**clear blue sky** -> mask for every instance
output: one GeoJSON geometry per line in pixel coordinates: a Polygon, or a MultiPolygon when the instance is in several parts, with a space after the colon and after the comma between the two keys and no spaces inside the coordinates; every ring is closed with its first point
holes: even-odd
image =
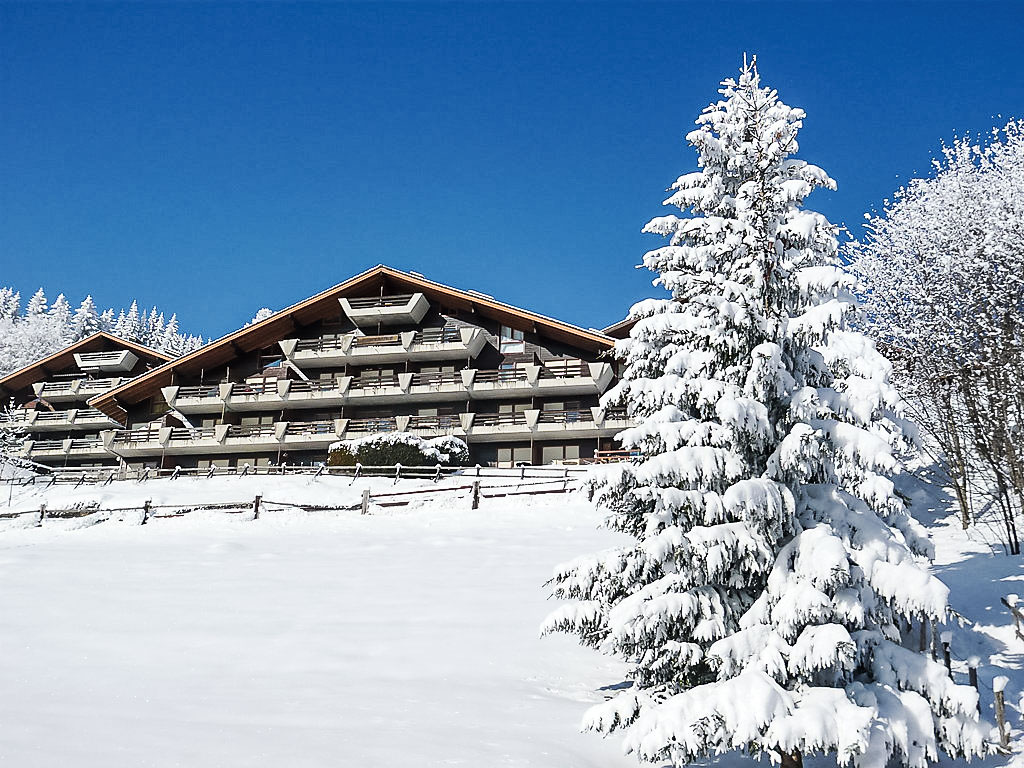
{"type": "Polygon", "coordinates": [[[39,286],[77,301],[90,291],[103,307],[138,300],[179,314],[183,327],[215,336],[236,328],[263,305],[278,309],[377,263],[387,263],[587,326],[606,326],[651,291],[648,274],[631,268],[655,242],[639,233],[676,175],[695,167],[695,155],[682,139],[724,75],[735,73],[744,51],[758,53],[763,78],[789,103],[807,110],[801,155],[836,177],[840,191],[812,195],[810,206],[853,228],[909,175],[925,173],[941,138],[989,128],[1007,116],[1024,116],[1024,80],[1019,73],[1024,4],[852,3],[502,4],[38,4],[4,2],[0,11],[0,281],[30,293],[39,286]]]}

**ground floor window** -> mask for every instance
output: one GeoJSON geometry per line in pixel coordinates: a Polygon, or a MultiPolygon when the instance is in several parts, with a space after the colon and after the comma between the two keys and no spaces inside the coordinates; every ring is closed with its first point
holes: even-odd
{"type": "Polygon", "coordinates": [[[532,464],[532,448],[528,445],[523,446],[499,446],[497,450],[497,463],[499,467],[512,467],[520,465],[527,465],[532,464]]]}
{"type": "Polygon", "coordinates": [[[566,463],[578,463],[580,456],[580,445],[571,443],[547,445],[541,446],[541,464],[566,463]]]}

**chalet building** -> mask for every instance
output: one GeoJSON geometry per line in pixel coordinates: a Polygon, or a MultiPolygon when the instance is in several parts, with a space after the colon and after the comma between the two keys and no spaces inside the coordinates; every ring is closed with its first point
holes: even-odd
{"type": "Polygon", "coordinates": [[[13,411],[0,415],[5,424],[22,427],[27,438],[22,456],[36,462],[52,466],[95,466],[117,462],[101,440],[101,431],[116,428],[118,424],[100,411],[86,405],[90,398],[117,388],[132,378],[169,361],[169,356],[105,333],[100,332],[0,379],[0,405],[13,404],[13,411]]]}
{"type": "Polygon", "coordinates": [[[600,331],[584,329],[508,305],[478,292],[453,289],[415,274],[379,266],[97,396],[89,404],[124,427],[104,433],[105,448],[130,466],[193,467],[318,463],[324,461],[332,442],[399,430],[426,437],[454,435],[466,441],[476,463],[509,467],[519,463],[574,463],[612,445],[613,436],[627,425],[623,410],[599,408],[599,398],[616,377],[608,353],[615,340],[600,331]]]}

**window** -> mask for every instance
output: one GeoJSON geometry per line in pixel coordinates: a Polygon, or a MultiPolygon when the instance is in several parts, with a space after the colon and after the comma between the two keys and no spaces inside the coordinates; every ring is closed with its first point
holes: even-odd
{"type": "Polygon", "coordinates": [[[499,467],[512,467],[525,464],[528,465],[532,463],[532,449],[528,446],[499,446],[497,450],[497,462],[499,467]]]}
{"type": "Polygon", "coordinates": [[[523,331],[506,326],[501,326],[500,333],[500,342],[499,351],[503,353],[520,353],[525,352],[525,344],[523,331]]]}
{"type": "Polygon", "coordinates": [[[576,444],[556,444],[542,446],[542,464],[563,463],[578,463],[580,456],[580,447],[576,444]]]}

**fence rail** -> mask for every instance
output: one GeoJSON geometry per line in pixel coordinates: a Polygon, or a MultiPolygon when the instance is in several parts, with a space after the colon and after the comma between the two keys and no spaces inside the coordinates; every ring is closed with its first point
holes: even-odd
{"type": "MultiPolygon", "coordinates": [[[[304,511],[360,511],[367,515],[373,506],[382,508],[407,506],[418,500],[435,500],[454,493],[454,498],[470,498],[472,509],[479,509],[481,500],[514,496],[573,492],[579,489],[579,473],[568,466],[556,473],[548,471],[546,476],[528,476],[525,468],[515,473],[487,473],[484,468],[418,467],[364,467],[357,465],[353,467],[319,467],[314,475],[344,474],[351,477],[351,484],[361,477],[393,476],[396,484],[401,479],[433,480],[437,484],[442,478],[463,480],[462,484],[419,488],[412,490],[373,493],[370,488],[364,488],[360,503],[323,505],[265,499],[259,493],[252,500],[187,504],[153,504],[150,499],[136,506],[104,507],[98,502],[78,504],[65,508],[49,508],[43,501],[38,508],[0,514],[0,519],[33,518],[38,528],[48,519],[72,519],[105,514],[100,522],[118,514],[138,512],[142,526],[154,519],[180,517],[195,511],[218,511],[235,514],[251,511],[255,520],[259,518],[261,508],[276,507],[300,509],[304,511]],[[488,477],[512,482],[486,484],[488,477]]],[[[180,476],[185,470],[175,470],[170,480],[180,476]]],[[[535,471],[543,468],[529,468],[535,471]]]]}
{"type": "Polygon", "coordinates": [[[135,469],[111,467],[69,468],[51,468],[48,474],[36,474],[31,476],[0,479],[0,484],[19,486],[79,485],[94,484],[106,485],[118,480],[144,482],[161,478],[173,480],[180,477],[267,476],[301,475],[354,477],[385,476],[409,479],[431,479],[464,475],[476,478],[541,478],[570,476],[588,471],[586,467],[571,465],[532,466],[507,469],[489,467],[421,466],[388,465],[384,466],[283,465],[259,466],[191,468],[170,468],[166,469],[146,468],[135,469]]]}

